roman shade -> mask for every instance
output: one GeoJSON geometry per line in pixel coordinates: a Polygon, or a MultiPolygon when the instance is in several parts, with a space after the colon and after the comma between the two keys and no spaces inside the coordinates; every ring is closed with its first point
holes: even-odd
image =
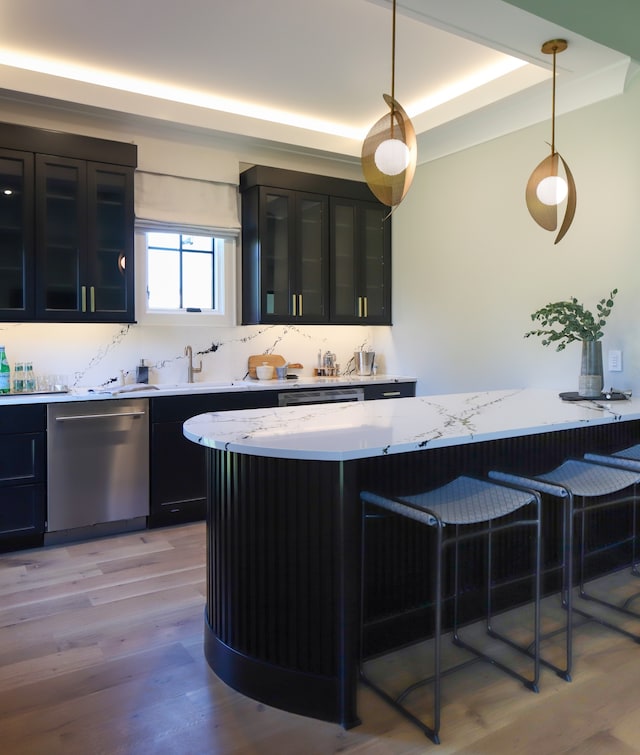
{"type": "Polygon", "coordinates": [[[175,224],[184,227],[214,229],[225,231],[240,231],[238,192],[235,185],[141,171],[135,171],[135,213],[137,226],[152,227],[157,224],[175,224]]]}

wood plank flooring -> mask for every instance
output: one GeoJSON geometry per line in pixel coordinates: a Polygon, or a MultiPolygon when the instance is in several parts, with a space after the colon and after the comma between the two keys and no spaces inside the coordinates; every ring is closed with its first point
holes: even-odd
{"type": "MultiPolygon", "coordinates": [[[[538,695],[483,663],[445,679],[442,742],[438,748],[365,688],[358,693],[362,725],[351,730],[278,711],[242,696],[219,681],[206,664],[202,650],[205,577],[204,525],[200,523],[8,554],[0,556],[0,752],[4,755],[197,755],[326,755],[333,753],[392,755],[427,753],[624,755],[640,752],[640,645],[591,623],[577,630],[574,682],[566,683],[545,669],[538,695]]],[[[418,646],[373,661],[372,673],[381,674],[392,689],[420,664],[418,646]]],[[[627,576],[612,575],[599,586],[608,591],[623,590],[627,576]]],[[[427,692],[412,703],[420,714],[427,692]]],[[[504,620],[516,623],[522,618],[515,613],[504,620]]]]}

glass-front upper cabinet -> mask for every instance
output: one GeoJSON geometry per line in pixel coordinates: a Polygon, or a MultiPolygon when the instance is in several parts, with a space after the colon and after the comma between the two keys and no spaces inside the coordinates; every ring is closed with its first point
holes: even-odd
{"type": "Polygon", "coordinates": [[[37,315],[43,319],[65,321],[121,322],[133,319],[132,285],[133,265],[133,199],[133,170],[128,168],[44,155],[36,155],[36,244],[37,248],[36,299],[37,315]]]}
{"type": "Polygon", "coordinates": [[[24,152],[0,149],[0,319],[6,321],[27,319],[34,316],[34,299],[32,282],[34,265],[33,220],[33,154],[24,152]]]}
{"type": "Polygon", "coordinates": [[[391,220],[388,208],[377,202],[367,185],[362,182],[255,165],[240,174],[240,190],[242,201],[242,324],[272,323],[339,324],[391,324],[391,220]]]}
{"type": "Polygon", "coordinates": [[[90,289],[90,304],[103,321],[112,316],[114,321],[133,320],[134,315],[133,306],[134,275],[133,254],[133,170],[118,166],[110,166],[90,162],[87,167],[88,175],[88,245],[87,281],[90,289]]]}
{"type": "Polygon", "coordinates": [[[261,310],[259,317],[260,322],[291,322],[322,323],[328,320],[327,286],[328,282],[328,224],[327,219],[328,197],[278,189],[260,188],[259,237],[260,296],[261,310]]]}
{"type": "Polygon", "coordinates": [[[42,155],[36,155],[36,222],[37,226],[36,245],[37,250],[36,287],[36,314],[46,319],[54,319],[57,314],[62,319],[79,319],[83,312],[87,311],[87,297],[86,286],[79,285],[85,273],[80,259],[83,253],[83,241],[86,237],[86,164],[80,160],[42,155]]]}
{"type": "Polygon", "coordinates": [[[391,324],[391,220],[388,209],[381,204],[341,198],[331,198],[331,232],[330,237],[331,259],[331,322],[347,324],[391,324]]]}
{"type": "Polygon", "coordinates": [[[0,122],[0,321],[111,322],[133,322],[135,317],[133,276],[134,210],[134,173],[137,162],[137,145],[0,122]]]}

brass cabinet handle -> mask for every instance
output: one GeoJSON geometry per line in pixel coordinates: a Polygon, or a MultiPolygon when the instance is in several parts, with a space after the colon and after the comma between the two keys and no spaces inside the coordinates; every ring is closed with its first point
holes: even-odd
{"type": "Polygon", "coordinates": [[[368,299],[367,297],[363,297],[364,305],[364,316],[365,318],[368,317],[368,299]]]}
{"type": "Polygon", "coordinates": [[[397,390],[398,391],[393,391],[383,392],[382,395],[385,398],[395,397],[401,395],[401,391],[397,390]]]}
{"type": "Polygon", "coordinates": [[[91,285],[90,290],[90,310],[91,312],[95,312],[95,287],[91,285]]]}
{"type": "Polygon", "coordinates": [[[358,317],[362,317],[362,297],[358,297],[358,317]]]}
{"type": "Polygon", "coordinates": [[[302,317],[303,311],[302,298],[302,294],[292,294],[292,315],[295,317],[302,317]]]}
{"type": "Polygon", "coordinates": [[[81,289],[81,310],[82,312],[86,312],[86,286],[82,286],[81,289]]]}

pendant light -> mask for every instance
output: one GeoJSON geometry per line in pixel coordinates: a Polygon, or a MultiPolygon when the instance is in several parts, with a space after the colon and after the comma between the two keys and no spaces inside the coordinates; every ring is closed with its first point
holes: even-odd
{"type": "Polygon", "coordinates": [[[391,94],[383,94],[383,98],[388,106],[390,111],[372,126],[363,143],[361,160],[364,177],[372,192],[381,203],[391,207],[397,206],[405,196],[411,184],[415,171],[417,156],[416,136],[413,126],[405,111],[395,99],[395,51],[396,29],[396,0],[393,0],[392,27],[392,61],[391,94]]]}
{"type": "Polygon", "coordinates": [[[555,104],[556,82],[556,54],[567,49],[568,44],[566,40],[556,39],[544,43],[541,49],[544,54],[553,54],[552,119],[551,153],[535,168],[529,179],[526,189],[526,204],[533,219],[546,230],[555,231],[557,227],[558,206],[567,199],[565,213],[560,230],[554,242],[555,245],[564,237],[574,218],[576,207],[576,186],[571,172],[565,161],[555,148],[555,104]],[[559,172],[559,163],[563,166],[564,178],[559,172]]]}

